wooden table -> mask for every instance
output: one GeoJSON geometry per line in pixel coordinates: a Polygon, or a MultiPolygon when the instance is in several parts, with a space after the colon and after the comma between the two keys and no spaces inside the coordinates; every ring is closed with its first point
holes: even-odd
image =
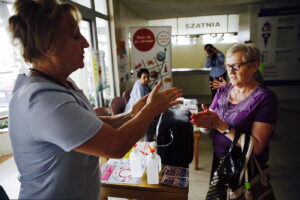
{"type": "Polygon", "coordinates": [[[195,170],[199,169],[198,165],[199,159],[199,148],[200,134],[200,130],[195,128],[194,129],[194,156],[195,170]]]}
{"type": "Polygon", "coordinates": [[[146,172],[142,177],[140,184],[128,184],[106,183],[101,183],[101,200],[107,200],[107,197],[115,197],[131,199],[146,200],[188,200],[188,188],[182,188],[171,186],[164,185],[160,184],[156,185],[151,185],[147,184],[146,172]]]}

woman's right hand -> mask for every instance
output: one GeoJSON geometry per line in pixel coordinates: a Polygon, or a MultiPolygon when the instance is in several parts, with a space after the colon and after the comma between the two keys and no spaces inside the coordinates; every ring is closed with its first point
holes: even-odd
{"type": "Polygon", "coordinates": [[[183,101],[177,100],[176,101],[177,98],[182,97],[183,94],[181,89],[175,88],[168,89],[162,92],[159,92],[160,87],[161,89],[162,84],[161,80],[154,88],[147,98],[147,101],[146,106],[152,111],[157,112],[154,114],[158,114],[164,112],[169,108],[182,102],[183,101]]]}

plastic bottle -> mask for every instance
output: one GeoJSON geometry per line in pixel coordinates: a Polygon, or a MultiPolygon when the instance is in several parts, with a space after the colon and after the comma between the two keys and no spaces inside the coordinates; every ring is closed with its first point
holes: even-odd
{"type": "Polygon", "coordinates": [[[151,150],[151,148],[154,149],[155,153],[157,149],[157,146],[156,141],[152,141],[149,145],[149,149],[151,150]]]}
{"type": "Polygon", "coordinates": [[[161,159],[159,155],[157,154],[156,153],[154,149],[150,147],[150,153],[147,157],[146,165],[147,167],[147,180],[148,184],[159,184],[159,171],[161,171],[161,159]]]}
{"type": "Polygon", "coordinates": [[[131,176],[134,177],[141,177],[143,173],[142,164],[142,156],[136,147],[138,146],[135,144],[133,149],[131,153],[130,152],[129,160],[131,176]]]}

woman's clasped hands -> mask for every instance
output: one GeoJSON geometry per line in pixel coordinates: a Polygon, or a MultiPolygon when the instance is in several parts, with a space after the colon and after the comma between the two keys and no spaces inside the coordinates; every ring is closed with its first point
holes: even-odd
{"type": "Polygon", "coordinates": [[[220,123],[222,123],[222,121],[214,111],[209,110],[205,104],[202,104],[201,106],[203,110],[202,112],[194,113],[191,116],[191,120],[190,122],[196,126],[202,128],[214,129],[218,129],[220,123]]]}

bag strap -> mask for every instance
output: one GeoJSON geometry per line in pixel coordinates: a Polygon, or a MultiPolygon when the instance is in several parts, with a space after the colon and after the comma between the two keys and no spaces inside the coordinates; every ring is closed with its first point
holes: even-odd
{"type": "Polygon", "coordinates": [[[235,134],[234,139],[231,144],[228,150],[228,154],[232,152],[233,149],[237,144],[239,140],[241,135],[240,131],[236,130],[235,134]]]}
{"type": "MultiPolygon", "coordinates": [[[[251,158],[254,162],[262,178],[266,180],[267,178],[264,174],[256,158],[253,154],[252,149],[253,151],[254,140],[253,136],[249,135],[250,140],[249,141],[248,151],[247,152],[244,164],[242,171],[241,171],[239,183],[241,184],[241,182],[245,174],[245,183],[249,183],[248,167],[248,163],[251,158]]],[[[244,143],[245,133],[241,137],[241,143],[242,143],[244,143]]],[[[243,148],[244,146],[244,144],[243,144],[243,148]]]]}
{"type": "Polygon", "coordinates": [[[244,164],[240,174],[239,183],[240,185],[241,183],[245,173],[245,179],[247,179],[246,182],[248,182],[248,163],[250,159],[252,153],[254,141],[253,142],[253,137],[249,134],[242,134],[241,139],[241,147],[244,153],[244,151],[246,147],[244,146],[247,146],[247,151],[246,151],[244,164]]]}
{"type": "Polygon", "coordinates": [[[255,156],[253,156],[253,159],[259,172],[262,178],[263,177],[266,181],[267,178],[263,172],[263,171],[260,166],[260,165],[257,160],[255,156]]]}

